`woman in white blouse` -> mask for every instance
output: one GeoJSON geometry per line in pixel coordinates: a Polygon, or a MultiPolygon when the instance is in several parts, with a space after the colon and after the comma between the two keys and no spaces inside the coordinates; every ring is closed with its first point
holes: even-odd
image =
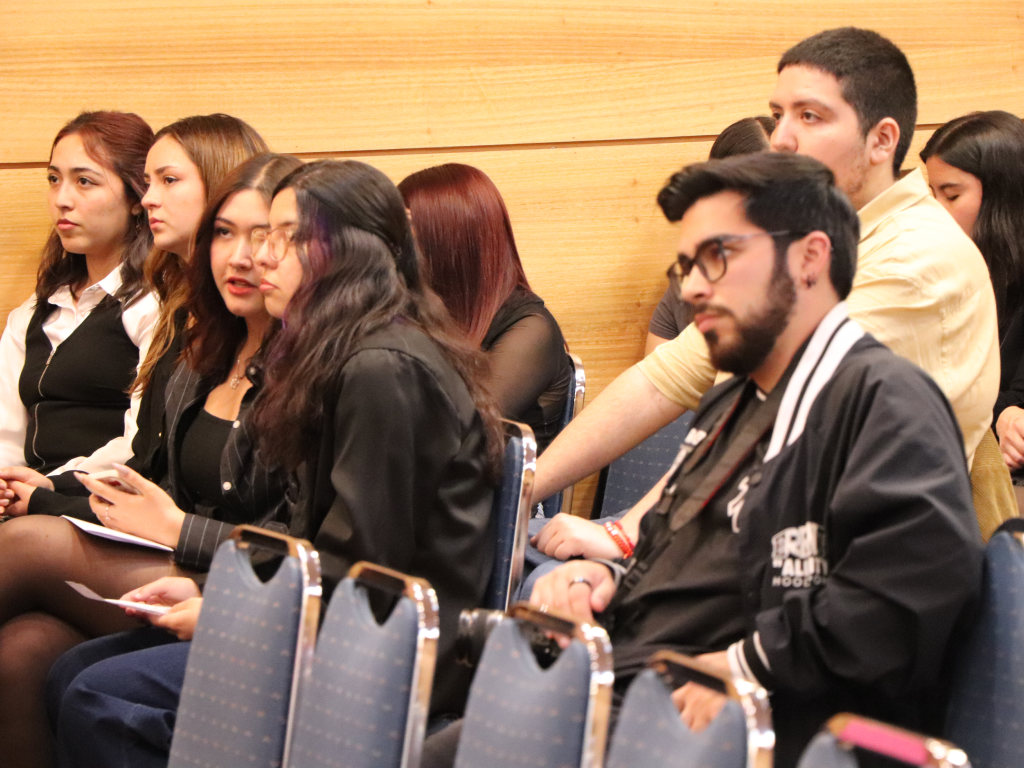
{"type": "MultiPolygon", "coordinates": [[[[152,241],[141,200],[145,190],[144,165],[154,132],[138,115],[118,112],[84,112],[61,129],[54,142],[47,172],[49,209],[54,226],[43,252],[35,294],[10,313],[0,344],[0,466],[29,467],[47,475],[75,468],[90,469],[87,457],[135,427],[127,390],[133,380],[140,358],[146,354],[157,313],[157,303],[145,286],[143,269],[152,241]]],[[[2,480],[3,506],[15,495],[2,480]]],[[[118,453],[114,461],[128,458],[118,453]]]]}

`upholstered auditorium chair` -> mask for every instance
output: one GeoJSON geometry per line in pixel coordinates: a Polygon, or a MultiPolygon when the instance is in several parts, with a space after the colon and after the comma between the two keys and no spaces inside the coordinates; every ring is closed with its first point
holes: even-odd
{"type": "Polygon", "coordinates": [[[650,658],[647,669],[636,677],[627,691],[619,716],[607,763],[608,768],[645,768],[650,765],[665,768],[771,768],[774,739],[767,691],[744,680],[733,680],[696,659],[668,651],[660,651],[650,658]],[[671,690],[689,681],[708,686],[726,694],[729,698],[719,715],[702,732],[692,732],[680,719],[678,710],[671,699],[671,690]]]}
{"type": "Polygon", "coordinates": [[[975,768],[1005,768],[1024,766],[1024,548],[1019,537],[1024,536],[1024,518],[1007,520],[997,531],[987,544],[982,608],[967,644],[957,652],[961,662],[955,673],[945,735],[965,750],[975,768]]]}
{"type": "Polygon", "coordinates": [[[965,752],[949,742],[929,737],[866,718],[844,713],[831,718],[820,733],[812,740],[801,757],[798,768],[857,768],[858,763],[854,748],[878,754],[900,763],[921,768],[972,768],[965,752]]]}
{"type": "Polygon", "coordinates": [[[525,424],[503,419],[506,437],[505,451],[501,484],[495,495],[491,513],[496,525],[496,554],[484,602],[485,607],[505,611],[519,586],[522,577],[526,544],[529,537],[528,528],[536,459],[536,442],[532,429],[525,424]]]}
{"type": "Polygon", "coordinates": [[[582,624],[518,603],[511,609],[511,617],[495,625],[488,638],[471,687],[454,768],[520,768],[524,766],[546,766],[552,768],[601,768],[610,707],[613,674],[610,642],[604,629],[594,625],[582,624]],[[523,630],[531,627],[573,639],[548,668],[542,669],[523,630]]]}
{"type": "Polygon", "coordinates": [[[415,768],[419,763],[431,693],[438,639],[438,604],[435,592],[425,580],[412,577],[364,561],[355,565],[333,594],[319,637],[311,673],[301,685],[288,768],[415,768]],[[376,613],[370,605],[374,600],[379,603],[376,613]],[[390,612],[378,618],[390,606],[390,612]]]}
{"type": "MultiPolygon", "coordinates": [[[[576,354],[569,352],[567,347],[566,352],[571,362],[573,373],[569,383],[569,391],[559,431],[565,428],[584,406],[586,378],[582,359],[576,354]]],[[[561,492],[553,495],[539,503],[536,517],[553,517],[561,511],[571,513],[574,486],[570,485],[561,492]]]]}
{"type": "Polygon", "coordinates": [[[205,587],[203,609],[192,639],[171,748],[169,768],[212,766],[219,768],[277,768],[285,758],[290,735],[290,713],[299,678],[311,662],[319,616],[321,590],[319,560],[309,542],[253,527],[240,525],[216,552],[205,587]],[[250,551],[256,548],[268,549],[283,556],[276,573],[266,582],[261,582],[250,565],[250,551]]]}

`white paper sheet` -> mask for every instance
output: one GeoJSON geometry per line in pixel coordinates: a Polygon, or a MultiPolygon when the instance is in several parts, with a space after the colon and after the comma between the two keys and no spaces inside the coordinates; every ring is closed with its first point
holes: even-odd
{"type": "Polygon", "coordinates": [[[131,608],[140,612],[155,615],[164,615],[170,611],[170,606],[153,605],[145,603],[113,599],[104,598],[88,587],[80,583],[71,581],[65,582],[80,594],[89,599],[106,602],[124,608],[131,608]]]}
{"type": "Polygon", "coordinates": [[[67,516],[63,517],[82,530],[92,535],[111,540],[151,548],[162,551],[173,552],[171,547],[137,536],[117,531],[110,528],[67,516]]]}

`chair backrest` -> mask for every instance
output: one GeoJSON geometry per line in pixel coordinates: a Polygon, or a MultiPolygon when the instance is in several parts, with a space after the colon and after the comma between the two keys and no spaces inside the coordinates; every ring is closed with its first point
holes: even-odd
{"type": "MultiPolygon", "coordinates": [[[[570,379],[568,395],[559,431],[565,428],[570,421],[581,411],[584,405],[586,381],[585,371],[581,358],[576,354],[569,352],[567,347],[566,352],[573,370],[573,375],[570,379]]],[[[562,511],[571,512],[574,486],[570,485],[561,492],[557,493],[541,502],[538,517],[552,517],[562,511]]]]}
{"type": "Polygon", "coordinates": [[[536,462],[536,443],[532,429],[527,425],[503,419],[506,436],[505,454],[501,484],[495,495],[491,513],[496,527],[496,554],[484,602],[484,607],[505,611],[518,588],[522,578],[525,550],[529,536],[528,530],[532,492],[536,462]]]}
{"type": "Polygon", "coordinates": [[[613,677],[610,641],[603,627],[578,623],[519,603],[512,607],[511,619],[498,623],[489,636],[472,683],[454,768],[499,768],[528,765],[569,766],[601,768],[609,718],[613,677]],[[531,626],[574,638],[548,669],[541,669],[520,626],[531,626]]]}
{"type": "Polygon", "coordinates": [[[802,755],[797,768],[856,768],[858,762],[852,751],[854,746],[912,766],[932,768],[971,768],[965,752],[949,742],[929,737],[870,719],[842,712],[832,717],[810,743],[802,755]]]}
{"type": "Polygon", "coordinates": [[[301,685],[292,746],[287,768],[316,768],[344,763],[347,768],[415,768],[419,765],[432,687],[438,636],[438,606],[436,593],[426,581],[362,561],[354,566],[333,593],[319,637],[312,667],[301,685]],[[384,624],[378,622],[371,607],[370,591],[395,603],[384,624]]]}
{"type": "Polygon", "coordinates": [[[678,453],[694,417],[694,412],[688,411],[678,418],[613,462],[602,470],[594,503],[592,518],[614,515],[635,505],[661,478],[668,470],[678,453]]]}
{"type": "Polygon", "coordinates": [[[292,732],[290,713],[294,711],[300,678],[312,662],[319,613],[321,589],[319,560],[310,542],[250,526],[238,526],[216,552],[206,584],[202,611],[192,640],[171,747],[169,768],[214,764],[220,768],[268,768],[280,766],[287,759],[292,732]],[[253,548],[267,549],[284,556],[275,575],[264,584],[252,570],[248,555],[253,548]]]}
{"type": "Polygon", "coordinates": [[[669,651],[659,651],[648,660],[648,669],[639,674],[628,689],[620,713],[608,760],[608,768],[639,768],[650,765],[658,765],[664,768],[772,768],[774,738],[768,694],[764,688],[742,679],[735,679],[696,659],[669,651]],[[730,698],[725,707],[704,731],[695,734],[681,721],[666,681],[671,681],[672,688],[691,681],[719,690],[730,698]]]}
{"type": "Polygon", "coordinates": [[[1017,518],[1005,522],[991,538],[986,549],[982,607],[970,637],[959,654],[961,662],[955,673],[946,721],[945,735],[966,750],[976,768],[994,768],[1011,765],[1024,765],[1024,736],[1020,736],[1024,725],[1024,548],[1014,534],[1024,532],[1024,520],[1017,518]]]}

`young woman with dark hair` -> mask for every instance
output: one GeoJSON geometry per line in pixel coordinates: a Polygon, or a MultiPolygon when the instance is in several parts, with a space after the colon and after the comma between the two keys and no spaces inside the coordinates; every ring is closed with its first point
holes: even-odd
{"type": "MultiPolygon", "coordinates": [[[[742,119],[730,125],[719,134],[710,150],[709,159],[722,159],[733,156],[768,151],[770,147],[770,138],[776,124],[772,117],[761,115],[742,119]]],[[[648,355],[660,345],[677,337],[693,319],[693,308],[681,298],[679,287],[670,276],[670,284],[656,307],[649,325],[644,354],[648,355]]]]}
{"type": "Polygon", "coordinates": [[[994,409],[993,422],[1004,458],[1011,469],[1024,468],[1024,302],[1024,123],[1016,116],[1003,111],[974,112],[946,123],[931,136],[921,153],[927,169],[929,184],[933,194],[977,245],[988,266],[996,299],[1002,367],[999,395],[994,409]]]}
{"type": "MultiPolygon", "coordinates": [[[[268,311],[284,322],[267,351],[266,383],[254,409],[254,424],[266,455],[294,472],[299,488],[290,532],[313,541],[320,559],[326,597],[354,562],[365,559],[428,579],[438,592],[441,628],[431,711],[434,716],[462,711],[470,672],[453,664],[458,612],[481,603],[493,559],[494,535],[490,519],[494,477],[503,448],[499,422],[480,381],[482,355],[465,342],[438,297],[426,285],[400,194],[383,173],[359,162],[319,161],[299,168],[280,184],[272,205],[265,244],[256,259],[265,269],[261,286],[268,311]]],[[[59,742],[69,746],[63,766],[93,765],[114,754],[137,768],[165,764],[189,647],[140,631],[117,641],[140,649],[113,657],[113,641],[97,640],[62,658],[50,682],[48,696],[59,742]],[[123,715],[146,711],[145,724],[123,715]]],[[[171,613],[153,622],[189,639],[201,604],[195,585],[181,578],[162,580],[129,594],[131,598],[176,605],[171,613]]]]}
{"type": "Polygon", "coordinates": [[[468,339],[486,352],[491,369],[485,385],[505,417],[527,423],[533,429],[540,451],[554,438],[560,428],[572,372],[559,326],[540,298],[532,292],[518,254],[507,209],[494,183],[481,171],[465,164],[445,164],[414,173],[397,185],[410,212],[417,242],[424,258],[426,277],[468,339]]]}
{"type": "Polygon", "coordinates": [[[183,334],[184,356],[168,383],[164,436],[168,470],[158,484],[118,464],[124,480],[141,492],[137,495],[121,492],[83,474],[79,479],[94,494],[88,501],[102,524],[173,548],[173,555],[115,544],[84,534],[63,519],[42,515],[17,518],[0,527],[0,704],[18,715],[0,719],[0,742],[7,765],[45,765],[51,755],[42,703],[43,683],[50,664],[68,648],[88,638],[138,626],[120,611],[79,597],[63,581],[83,582],[105,595],[119,594],[164,575],[207,570],[216,547],[239,522],[286,527],[285,474],[271,470],[258,458],[248,413],[258,391],[259,367],[251,362],[277,323],[266,311],[259,289],[262,270],[255,265],[251,247],[252,232],[266,230],[271,192],[282,178],[301,164],[295,157],[261,154],[234,170],[214,192],[199,222],[193,257],[187,267],[185,303],[193,320],[183,334]]]}
{"type": "MultiPolygon", "coordinates": [[[[50,473],[73,483],[69,469],[86,464],[112,440],[133,430],[137,404],[125,394],[149,345],[157,312],[156,298],[144,287],[143,266],[152,242],[140,200],[145,190],[143,175],[146,154],[154,140],[150,127],[136,114],[116,112],[85,112],[64,126],[55,138],[47,171],[49,208],[54,225],[43,252],[34,296],[10,313],[0,345],[0,465],[43,477],[50,473]]],[[[1,508],[16,505],[21,489],[7,486],[18,477],[0,470],[1,508]]]]}
{"type": "MultiPolygon", "coordinates": [[[[144,266],[145,280],[160,303],[159,317],[151,325],[152,342],[140,357],[139,371],[131,387],[133,419],[123,434],[73,468],[90,472],[112,469],[114,463],[125,463],[149,477],[160,479],[166,471],[166,455],[160,450],[164,416],[165,388],[181,353],[181,332],[187,316],[183,308],[188,289],[185,272],[192,240],[210,193],[236,165],[268,149],[254,128],[230,115],[215,114],[184,118],[159,130],[145,159],[143,209],[148,212],[153,248],[144,266]]],[[[0,470],[0,477],[17,492],[18,500],[7,507],[7,514],[68,515],[92,519],[79,482],[70,471],[52,478],[27,469],[0,470]]],[[[139,258],[136,273],[142,280],[144,255],[139,258]]]]}

